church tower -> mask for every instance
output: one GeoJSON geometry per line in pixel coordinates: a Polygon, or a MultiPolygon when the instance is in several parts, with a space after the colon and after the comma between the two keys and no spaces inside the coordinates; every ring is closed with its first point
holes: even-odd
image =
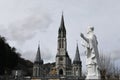
{"type": "Polygon", "coordinates": [[[61,22],[58,32],[58,45],[57,49],[56,62],[56,67],[57,75],[66,76],[70,75],[71,73],[70,74],[71,63],[71,59],[69,57],[67,50],[67,46],[66,31],[64,22],[64,18],[62,14],[61,21],[61,22]]]}
{"type": "Polygon", "coordinates": [[[76,52],[75,57],[73,61],[73,76],[79,77],[79,79],[82,75],[82,68],[80,56],[79,52],[78,43],[76,47],[76,52]]]}
{"type": "Polygon", "coordinates": [[[39,44],[38,46],[37,55],[36,56],[33,67],[33,77],[39,77],[43,75],[43,71],[42,64],[43,66],[43,61],[41,57],[40,48],[39,44]]]}

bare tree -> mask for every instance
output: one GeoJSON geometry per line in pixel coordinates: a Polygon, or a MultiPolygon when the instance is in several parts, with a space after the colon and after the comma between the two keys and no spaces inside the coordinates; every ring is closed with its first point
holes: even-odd
{"type": "Polygon", "coordinates": [[[107,80],[105,79],[110,80],[119,80],[120,78],[120,69],[119,65],[115,64],[115,62],[111,57],[110,55],[100,54],[99,57],[99,65],[100,69],[101,77],[102,80],[107,80]]]}
{"type": "Polygon", "coordinates": [[[107,56],[103,54],[100,54],[99,57],[99,64],[101,76],[101,79],[104,80],[107,78],[110,78],[113,72],[113,61],[111,57],[109,56],[111,55],[107,55],[107,56]]]}
{"type": "Polygon", "coordinates": [[[119,80],[120,78],[120,69],[118,65],[115,65],[114,68],[114,78],[117,80],[119,80]]]}

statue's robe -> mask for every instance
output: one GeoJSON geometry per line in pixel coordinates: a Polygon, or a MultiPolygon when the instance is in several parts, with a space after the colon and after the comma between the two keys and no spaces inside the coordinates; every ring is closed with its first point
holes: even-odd
{"type": "Polygon", "coordinates": [[[92,33],[87,34],[87,37],[84,38],[87,40],[85,46],[87,50],[86,51],[87,58],[86,62],[87,70],[87,78],[85,79],[100,79],[100,73],[98,65],[99,63],[99,57],[98,46],[97,48],[98,44],[97,39],[95,35],[91,32],[92,33]]]}

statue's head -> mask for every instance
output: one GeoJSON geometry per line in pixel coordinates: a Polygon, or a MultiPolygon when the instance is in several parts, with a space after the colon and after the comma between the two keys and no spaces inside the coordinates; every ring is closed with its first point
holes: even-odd
{"type": "Polygon", "coordinates": [[[94,27],[92,26],[88,26],[88,29],[87,33],[93,32],[94,31],[94,27]]]}

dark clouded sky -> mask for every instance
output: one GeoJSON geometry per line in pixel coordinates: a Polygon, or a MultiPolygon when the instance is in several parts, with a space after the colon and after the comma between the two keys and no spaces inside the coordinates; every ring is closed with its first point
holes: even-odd
{"type": "MultiPolygon", "coordinates": [[[[78,40],[79,48],[81,54],[81,58],[83,62],[85,61],[85,57],[83,53],[84,53],[85,49],[81,46],[81,42],[80,33],[82,32],[85,34],[89,24],[95,27],[95,33],[97,36],[99,44],[99,49],[100,53],[103,53],[109,55],[118,63],[120,62],[120,43],[119,45],[120,39],[120,34],[119,36],[120,30],[120,4],[119,6],[120,1],[118,0],[0,0],[0,34],[5,37],[6,37],[10,45],[16,47],[18,51],[22,53],[22,57],[33,61],[35,57],[37,51],[38,43],[40,40],[41,53],[42,56],[45,61],[46,62],[51,61],[49,62],[55,61],[55,56],[57,52],[57,39],[58,29],[60,25],[62,10],[64,13],[65,24],[67,31],[67,36],[68,52],[71,58],[73,59],[75,54],[76,46],[76,40],[78,40]]],[[[82,65],[85,67],[85,64],[82,65]]]]}

